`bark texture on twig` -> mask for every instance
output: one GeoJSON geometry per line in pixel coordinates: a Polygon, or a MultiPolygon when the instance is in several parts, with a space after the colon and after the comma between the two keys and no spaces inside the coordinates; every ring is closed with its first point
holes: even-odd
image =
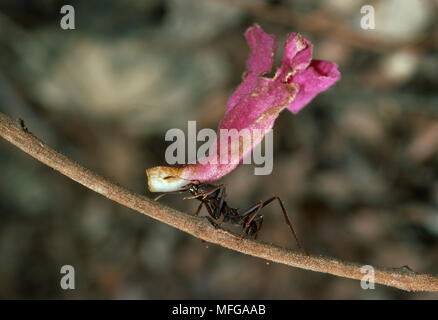
{"type": "MultiPolygon", "coordinates": [[[[36,137],[25,128],[22,120],[14,120],[0,113],[0,135],[9,142],[38,160],[84,186],[120,204],[188,233],[200,239],[243,253],[270,261],[304,269],[336,275],[342,277],[361,280],[364,275],[361,271],[361,264],[347,262],[332,258],[320,256],[308,256],[297,251],[290,250],[258,241],[247,239],[241,241],[239,237],[223,229],[216,229],[205,219],[180,212],[160,204],[142,195],[133,192],[97,174],[54,150],[36,137]]],[[[438,291],[438,278],[425,274],[418,274],[406,268],[388,268],[374,267],[375,273],[375,283],[381,284],[409,291],[438,291]]]]}

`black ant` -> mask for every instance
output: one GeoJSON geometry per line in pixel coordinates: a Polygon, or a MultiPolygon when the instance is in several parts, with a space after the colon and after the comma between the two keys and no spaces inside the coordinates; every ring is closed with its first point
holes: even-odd
{"type": "MultiPolygon", "coordinates": [[[[198,180],[192,181],[179,191],[163,193],[153,200],[157,200],[166,194],[188,192],[192,195],[186,196],[182,199],[195,199],[201,201],[195,213],[197,217],[203,206],[205,206],[210,216],[207,218],[214,227],[219,227],[218,221],[222,216],[222,223],[230,222],[235,225],[242,227],[241,240],[245,235],[252,236],[256,239],[262,226],[264,214],[259,211],[275,200],[279,202],[286,222],[289,227],[296,242],[299,248],[308,255],[301,245],[289,219],[285,208],[282,201],[278,196],[274,196],[251,206],[242,212],[239,213],[237,209],[229,207],[225,199],[226,195],[225,185],[217,185],[206,183],[201,183],[198,180]]],[[[169,176],[163,179],[175,178],[173,176],[169,176]]]]}

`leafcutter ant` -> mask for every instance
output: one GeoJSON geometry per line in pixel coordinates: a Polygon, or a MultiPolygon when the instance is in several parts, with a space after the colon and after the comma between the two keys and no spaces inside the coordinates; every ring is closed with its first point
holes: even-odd
{"type": "MultiPolygon", "coordinates": [[[[286,222],[299,248],[307,254],[301,245],[290,221],[282,201],[278,196],[274,196],[266,200],[253,205],[240,213],[238,209],[230,207],[225,200],[226,194],[226,189],[224,184],[216,185],[208,183],[204,183],[194,180],[189,183],[179,191],[169,192],[165,192],[154,199],[157,200],[167,194],[187,192],[191,194],[182,199],[195,199],[201,201],[195,213],[197,217],[203,206],[207,209],[209,216],[206,217],[214,227],[219,227],[219,224],[230,222],[234,225],[238,226],[242,228],[241,239],[246,236],[252,236],[256,239],[263,223],[264,214],[259,211],[274,201],[278,200],[286,222]]],[[[169,179],[174,178],[173,176],[169,176],[163,179],[169,179]]]]}

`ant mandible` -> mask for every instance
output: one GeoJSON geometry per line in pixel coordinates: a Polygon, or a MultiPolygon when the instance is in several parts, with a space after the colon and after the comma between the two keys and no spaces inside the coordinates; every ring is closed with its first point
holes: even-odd
{"type": "MultiPolygon", "coordinates": [[[[294,238],[299,248],[308,255],[301,245],[295,232],[282,201],[278,196],[274,196],[251,206],[242,212],[239,212],[236,208],[229,207],[225,199],[226,195],[226,189],[224,184],[216,185],[208,183],[204,183],[194,180],[189,183],[179,191],[166,192],[153,199],[156,200],[167,194],[188,192],[192,195],[183,197],[184,200],[193,199],[201,201],[195,213],[197,217],[203,206],[205,206],[210,217],[206,217],[214,227],[219,227],[217,221],[222,217],[221,223],[225,223],[229,222],[242,228],[241,239],[246,235],[250,236],[254,235],[255,240],[262,226],[264,214],[259,211],[275,200],[279,202],[286,222],[291,231],[294,238]]],[[[176,178],[173,176],[164,177],[166,179],[176,178]]]]}

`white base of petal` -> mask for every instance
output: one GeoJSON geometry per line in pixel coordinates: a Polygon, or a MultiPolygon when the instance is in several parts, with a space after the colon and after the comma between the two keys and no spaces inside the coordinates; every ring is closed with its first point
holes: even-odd
{"type": "Polygon", "coordinates": [[[145,170],[148,177],[148,187],[151,192],[167,192],[178,191],[191,182],[190,180],[184,179],[180,177],[181,168],[173,167],[158,166],[145,170]]]}

